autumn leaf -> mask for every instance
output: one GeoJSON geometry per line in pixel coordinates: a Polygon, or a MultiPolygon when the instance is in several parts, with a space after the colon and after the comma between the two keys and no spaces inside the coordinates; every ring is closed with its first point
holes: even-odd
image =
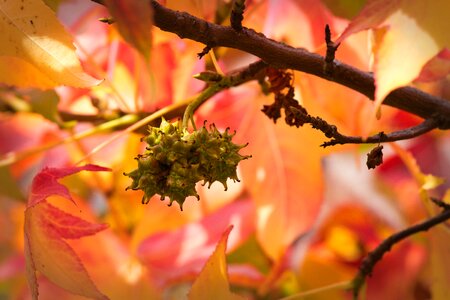
{"type": "Polygon", "coordinates": [[[23,87],[34,87],[46,89],[62,85],[67,85],[77,87],[88,87],[98,84],[100,81],[83,72],[73,46],[71,37],[57,19],[55,13],[40,0],[26,0],[22,1],[6,0],[0,4],[0,45],[0,81],[7,84],[23,87]]]}
{"type": "Polygon", "coordinates": [[[148,1],[136,0],[106,0],[105,3],[118,26],[119,31],[123,38],[135,48],[148,60],[150,56],[150,52],[152,43],[153,10],[151,5],[148,1]]]}
{"type": "Polygon", "coordinates": [[[36,175],[32,184],[30,196],[25,214],[25,223],[24,227],[25,239],[25,249],[27,276],[32,293],[33,299],[37,299],[38,295],[37,270],[54,283],[75,294],[98,299],[107,299],[104,295],[99,291],[90,277],[78,256],[64,239],[78,239],[82,237],[92,235],[107,228],[106,224],[93,224],[70,214],[48,203],[46,199],[53,195],[61,196],[73,202],[73,200],[66,187],[56,181],[61,178],[83,170],[96,171],[106,171],[110,169],[92,165],[86,165],[81,167],[55,168],[46,168],[36,175]]]}
{"type": "Polygon", "coordinates": [[[418,77],[424,65],[445,48],[450,47],[450,37],[448,33],[450,29],[450,22],[439,23],[439,20],[450,20],[450,2],[446,0],[439,0],[431,2],[417,0],[405,1],[369,0],[358,15],[336,41],[337,43],[341,42],[353,33],[370,28],[374,28],[374,47],[375,61],[374,72],[376,85],[375,100],[376,107],[380,106],[385,97],[394,89],[407,85],[418,77]]]}
{"type": "Polygon", "coordinates": [[[227,271],[226,254],[226,249],[228,237],[233,227],[231,225],[223,234],[213,253],[206,263],[203,269],[194,283],[189,293],[189,300],[214,299],[220,300],[237,299],[245,299],[244,297],[234,294],[230,290],[227,271]]]}

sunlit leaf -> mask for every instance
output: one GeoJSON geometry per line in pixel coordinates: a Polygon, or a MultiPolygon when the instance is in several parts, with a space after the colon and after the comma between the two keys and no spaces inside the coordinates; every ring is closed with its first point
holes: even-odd
{"type": "Polygon", "coordinates": [[[226,257],[226,250],[228,237],[232,227],[231,225],[223,234],[213,253],[206,263],[193,285],[189,293],[189,300],[214,299],[224,299],[222,300],[231,299],[245,299],[245,298],[235,294],[230,291],[227,268],[226,257]]]}
{"type": "Polygon", "coordinates": [[[0,53],[1,57],[0,62],[0,80],[8,84],[24,87],[50,88],[60,85],[66,85],[78,87],[87,87],[99,84],[98,80],[83,72],[70,36],[59,22],[53,11],[40,0],[26,0],[22,1],[6,0],[0,3],[0,30],[2,34],[0,38],[0,53]],[[21,70],[24,73],[16,73],[21,70]]]}
{"type": "Polygon", "coordinates": [[[66,187],[56,181],[61,178],[83,170],[98,171],[105,171],[109,169],[93,165],[87,165],[82,167],[60,168],[46,168],[36,175],[33,181],[27,209],[25,211],[25,223],[24,227],[25,237],[25,248],[27,275],[34,299],[38,298],[38,286],[36,276],[36,270],[45,275],[48,279],[72,293],[98,299],[106,299],[91,279],[80,259],[65,239],[76,239],[94,234],[107,228],[106,224],[93,224],[70,214],[48,203],[46,199],[51,196],[58,195],[74,202],[66,187]]]}
{"type": "Polygon", "coordinates": [[[341,42],[348,36],[358,31],[371,28],[375,28],[375,43],[374,47],[375,61],[375,77],[376,85],[375,100],[377,108],[392,90],[410,83],[419,75],[423,66],[443,49],[450,46],[450,38],[448,34],[450,27],[448,22],[441,23],[437,20],[448,20],[450,16],[450,2],[446,0],[441,0],[430,2],[418,0],[404,1],[370,0],[363,9],[342,34],[336,42],[341,42]]]}
{"type": "Polygon", "coordinates": [[[151,32],[153,23],[153,9],[149,2],[140,0],[106,0],[105,3],[114,19],[123,38],[135,48],[147,59],[149,59],[152,42],[152,36],[151,32]]]}
{"type": "Polygon", "coordinates": [[[30,280],[30,273],[39,271],[56,284],[68,290],[73,293],[99,299],[105,298],[92,281],[82,263],[74,251],[64,240],[67,238],[78,238],[94,234],[108,227],[103,224],[98,225],[90,223],[64,212],[45,202],[27,209],[25,215],[25,226],[26,248],[27,267],[32,271],[29,273],[29,282],[31,282],[34,290],[34,279],[30,280]]]}

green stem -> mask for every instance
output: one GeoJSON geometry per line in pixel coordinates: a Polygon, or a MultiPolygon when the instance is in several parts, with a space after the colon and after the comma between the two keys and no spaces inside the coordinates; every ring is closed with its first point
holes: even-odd
{"type": "Polygon", "coordinates": [[[211,85],[198,95],[198,97],[188,105],[184,113],[182,123],[182,128],[183,128],[187,129],[188,127],[189,119],[190,121],[191,119],[194,125],[194,123],[192,119],[193,115],[197,108],[207,100],[225,88],[228,88],[228,86],[222,83],[223,80],[219,82],[211,85]]]}
{"type": "Polygon", "coordinates": [[[338,289],[342,289],[343,290],[348,289],[352,287],[352,285],[351,281],[343,281],[345,282],[340,282],[329,285],[315,289],[304,292],[298,294],[285,297],[279,300],[298,300],[303,299],[309,296],[316,295],[325,292],[338,289]]]}
{"type": "Polygon", "coordinates": [[[114,128],[134,123],[139,120],[138,116],[134,114],[131,114],[106,122],[95,127],[79,133],[70,136],[64,139],[50,143],[37,147],[19,152],[6,154],[5,156],[0,158],[0,166],[4,166],[12,164],[24,158],[34,154],[46,151],[60,145],[65,144],[85,138],[114,128]]]}

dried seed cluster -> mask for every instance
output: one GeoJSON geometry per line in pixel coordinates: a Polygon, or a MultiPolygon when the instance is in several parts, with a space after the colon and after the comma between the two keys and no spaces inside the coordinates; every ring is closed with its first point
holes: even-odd
{"type": "Polygon", "coordinates": [[[236,145],[231,141],[234,134],[230,134],[227,129],[224,133],[220,133],[214,125],[209,126],[209,130],[204,126],[198,130],[191,133],[181,127],[179,122],[171,123],[163,120],[159,128],[153,127],[149,128],[149,134],[142,139],[148,144],[145,153],[136,157],[138,164],[137,170],[124,174],[134,180],[127,189],[140,190],[144,191],[143,203],[147,203],[153,195],[159,194],[163,201],[167,195],[170,199],[169,207],[174,200],[179,203],[181,209],[187,196],[196,196],[199,200],[199,196],[195,189],[196,182],[202,181],[209,186],[214,182],[219,180],[227,190],[227,178],[238,181],[236,170],[238,164],[241,160],[249,158],[238,153],[245,145],[236,145]]]}

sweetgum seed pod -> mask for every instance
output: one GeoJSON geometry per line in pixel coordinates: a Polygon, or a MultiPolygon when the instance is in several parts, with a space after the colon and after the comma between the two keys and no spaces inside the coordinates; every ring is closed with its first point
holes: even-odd
{"type": "Polygon", "coordinates": [[[230,134],[228,127],[223,134],[212,123],[207,130],[205,125],[198,130],[191,133],[181,128],[179,122],[171,123],[163,120],[159,128],[150,127],[148,136],[141,139],[148,144],[145,153],[136,157],[138,161],[138,168],[130,173],[123,173],[133,180],[131,184],[127,189],[139,189],[144,191],[143,203],[147,203],[153,195],[159,194],[162,200],[169,196],[170,205],[175,201],[182,207],[185,200],[188,196],[194,196],[199,200],[199,196],[195,189],[196,183],[202,181],[209,186],[216,181],[221,182],[226,190],[228,178],[238,182],[236,169],[239,162],[250,157],[241,155],[237,152],[247,145],[235,145],[231,140],[235,133],[230,134]]]}

